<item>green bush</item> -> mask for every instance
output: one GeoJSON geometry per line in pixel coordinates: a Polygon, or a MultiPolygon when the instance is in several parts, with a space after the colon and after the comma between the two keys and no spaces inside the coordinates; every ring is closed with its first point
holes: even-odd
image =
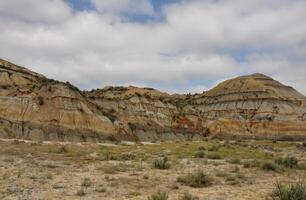
{"type": "Polygon", "coordinates": [[[275,162],[276,163],[279,165],[282,165],[289,168],[297,168],[298,166],[298,159],[296,157],[292,156],[286,156],[288,157],[280,158],[276,159],[275,162]]]}
{"type": "Polygon", "coordinates": [[[185,192],[183,196],[179,198],[181,199],[179,200],[198,200],[199,198],[195,196],[194,196],[188,192],[185,192]]]}
{"type": "Polygon", "coordinates": [[[168,194],[165,192],[158,191],[157,193],[153,194],[147,198],[149,199],[147,200],[168,200],[168,194]]]}
{"type": "Polygon", "coordinates": [[[266,162],[262,164],[262,169],[268,171],[278,171],[280,170],[280,166],[274,162],[266,162]]]}
{"type": "Polygon", "coordinates": [[[191,187],[198,188],[207,187],[211,185],[213,181],[211,177],[202,171],[198,170],[200,171],[198,171],[194,173],[190,173],[184,176],[181,176],[177,178],[177,180],[178,182],[191,187]]]}
{"type": "Polygon", "coordinates": [[[205,151],[201,150],[200,149],[197,153],[196,151],[195,157],[198,158],[205,158],[205,151]]]}
{"type": "Polygon", "coordinates": [[[107,151],[105,152],[103,152],[103,157],[102,155],[103,158],[101,159],[106,160],[118,160],[118,156],[111,152],[107,151]]]}
{"type": "Polygon", "coordinates": [[[276,188],[273,192],[272,197],[273,195],[274,199],[281,200],[306,200],[306,188],[304,184],[302,183],[298,183],[290,185],[286,185],[278,183],[276,186],[276,188]]]}
{"type": "Polygon", "coordinates": [[[81,186],[86,187],[90,187],[92,183],[89,177],[87,177],[83,179],[81,186]]]}
{"type": "Polygon", "coordinates": [[[153,160],[153,168],[158,169],[169,169],[171,165],[170,164],[167,157],[165,156],[163,157],[159,157],[153,160]]]}

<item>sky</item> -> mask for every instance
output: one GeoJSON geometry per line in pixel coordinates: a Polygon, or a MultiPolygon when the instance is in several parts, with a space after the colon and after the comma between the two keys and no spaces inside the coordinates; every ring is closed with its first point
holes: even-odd
{"type": "Polygon", "coordinates": [[[95,88],[102,88],[109,85],[122,86],[134,85],[141,87],[152,87],[171,93],[200,93],[214,86],[223,80],[237,76],[255,73],[263,73],[286,84],[294,87],[299,91],[306,95],[306,0],[151,0],[0,0],[0,58],[16,63],[51,78],[70,82],[81,89],[88,90],[95,88]]]}

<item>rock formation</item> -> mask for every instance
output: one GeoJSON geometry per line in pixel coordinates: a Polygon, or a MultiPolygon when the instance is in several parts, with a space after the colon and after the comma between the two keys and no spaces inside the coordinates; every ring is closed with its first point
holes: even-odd
{"type": "Polygon", "coordinates": [[[282,84],[262,74],[254,74],[225,81],[214,88],[201,94],[193,95],[170,95],[151,88],[123,87],[112,87],[82,92],[70,84],[52,80],[27,69],[0,59],[0,137],[9,138],[20,138],[38,140],[79,141],[99,142],[113,140],[135,140],[200,139],[207,136],[222,136],[251,137],[281,139],[297,139],[306,138],[306,98],[291,87],[282,84]]]}
{"type": "Polygon", "coordinates": [[[0,85],[1,89],[0,94],[0,136],[10,138],[19,138],[43,140],[96,141],[111,139],[116,131],[110,119],[103,115],[103,111],[96,105],[92,103],[75,87],[68,83],[64,83],[48,79],[43,76],[0,59],[0,85]]]}

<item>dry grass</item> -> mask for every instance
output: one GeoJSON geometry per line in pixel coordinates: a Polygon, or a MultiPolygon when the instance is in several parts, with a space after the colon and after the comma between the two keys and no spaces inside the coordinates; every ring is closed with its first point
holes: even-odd
{"type": "MultiPolygon", "coordinates": [[[[211,140],[213,141],[189,142],[168,142],[149,144],[134,144],[130,145],[124,144],[113,145],[105,144],[67,144],[45,143],[29,143],[12,141],[1,142],[0,155],[0,199],[62,199],[66,200],[79,199],[103,199],[108,200],[127,199],[140,200],[147,199],[158,191],[164,191],[168,196],[168,200],[189,199],[235,199],[239,200],[266,199],[274,189],[277,182],[299,181],[306,177],[305,165],[306,161],[305,149],[297,147],[297,143],[281,142],[274,143],[269,141],[225,141],[211,140]],[[151,166],[159,157],[166,157],[171,167],[166,170],[160,170],[151,166]],[[265,163],[278,163],[282,169],[276,172],[262,169],[265,163]],[[194,175],[199,169],[206,173],[200,175],[194,175]],[[178,184],[177,177],[181,179],[178,184]]],[[[263,168],[270,169],[271,165],[263,168]]]]}

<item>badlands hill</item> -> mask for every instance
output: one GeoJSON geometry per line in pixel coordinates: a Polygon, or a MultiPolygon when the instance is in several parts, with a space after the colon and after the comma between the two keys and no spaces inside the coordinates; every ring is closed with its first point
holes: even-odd
{"type": "Polygon", "coordinates": [[[89,91],[81,91],[70,84],[49,79],[44,76],[0,59],[0,138],[18,138],[38,140],[77,141],[95,142],[121,140],[148,140],[199,139],[209,136],[233,136],[238,137],[282,139],[299,139],[306,138],[306,100],[304,96],[291,87],[282,84],[262,74],[256,74],[240,77],[225,81],[210,90],[197,95],[170,95],[151,88],[123,87],[110,87],[89,91]]]}

